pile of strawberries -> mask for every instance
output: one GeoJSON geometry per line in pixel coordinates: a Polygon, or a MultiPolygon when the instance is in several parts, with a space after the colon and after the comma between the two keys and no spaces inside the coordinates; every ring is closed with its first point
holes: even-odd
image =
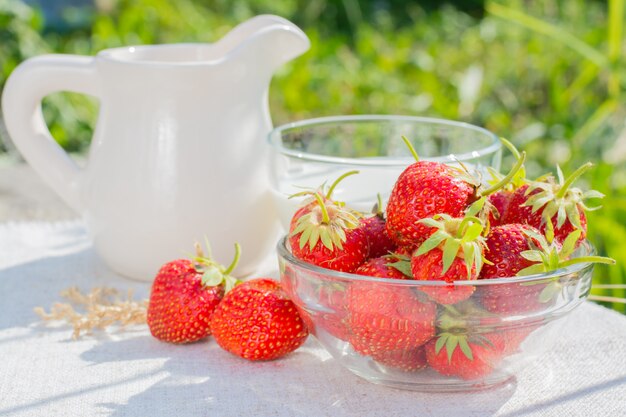
{"type": "Polygon", "coordinates": [[[501,317],[545,309],[562,289],[558,280],[491,285],[474,285],[480,280],[539,274],[582,262],[614,263],[612,259],[595,256],[571,256],[586,237],[586,200],[604,197],[596,191],[582,191],[571,184],[592,165],[588,163],[566,178],[557,166],[557,176],[547,175],[532,181],[525,177],[525,153],[520,154],[509,142],[502,140],[518,159],[507,176],[490,169],[491,180],[488,184],[461,163],[452,165],[420,160],[408,140],[404,139],[416,160],[398,178],[383,212],[380,197],[372,216],[359,213],[331,196],[338,183],[357,171],[346,172],[327,189],[307,190],[295,195],[307,197],[292,218],[288,240],[293,256],[303,261],[327,269],[379,278],[383,280],[333,280],[331,272],[300,279],[295,268],[281,261],[281,283],[264,277],[241,282],[232,276],[241,249],[235,244],[235,260],[227,267],[216,263],[197,246],[197,256],[164,264],[154,280],[148,310],[148,324],[153,337],[169,343],[190,343],[213,336],[222,349],[249,360],[276,360],[303,345],[310,331],[319,336],[322,331],[349,344],[356,353],[371,358],[381,365],[410,372],[429,367],[444,375],[473,379],[492,373],[505,356],[514,352],[534,327],[503,327],[501,317]],[[316,300],[328,313],[310,312],[302,300],[303,294],[316,300]],[[385,285],[402,280],[430,281],[428,285],[385,285]]]}
{"type": "Polygon", "coordinates": [[[524,169],[525,153],[520,154],[509,142],[503,141],[517,158],[517,163],[506,176],[490,170],[492,181],[485,185],[479,175],[460,163],[456,166],[419,159],[408,140],[404,138],[416,160],[397,178],[383,214],[380,200],[373,215],[366,216],[331,198],[338,181],[357,172],[345,173],[329,187],[298,193],[309,196],[292,218],[288,242],[293,255],[300,260],[332,270],[395,280],[440,281],[440,285],[402,286],[366,280],[357,281],[334,280],[324,273],[314,280],[299,280],[294,269],[283,265],[283,279],[294,299],[309,291],[329,313],[313,318],[304,310],[303,317],[314,334],[322,330],[350,344],[358,354],[371,357],[379,364],[407,371],[415,371],[429,366],[444,375],[473,379],[488,375],[505,356],[515,351],[533,327],[505,329],[500,321],[502,316],[527,313],[541,309],[554,300],[561,289],[558,280],[540,281],[531,285],[520,283],[489,285],[471,285],[476,281],[543,273],[581,262],[613,263],[611,259],[594,256],[571,256],[586,237],[586,199],[604,197],[596,191],[585,192],[571,186],[592,164],[585,165],[566,178],[557,166],[557,177],[549,174],[533,181],[526,178],[524,169]]]}
{"type": "Polygon", "coordinates": [[[303,344],[309,333],[294,305],[277,281],[267,278],[257,278],[242,283],[231,275],[240,257],[240,246],[235,244],[235,259],[228,267],[218,264],[209,256],[205,256],[200,246],[196,245],[196,255],[190,259],[181,259],[170,262],[161,267],[153,283],[147,313],[147,321],[151,334],[161,341],[179,344],[195,342],[206,338],[211,334],[222,348],[236,355],[249,360],[271,360],[284,356],[303,344]]]}

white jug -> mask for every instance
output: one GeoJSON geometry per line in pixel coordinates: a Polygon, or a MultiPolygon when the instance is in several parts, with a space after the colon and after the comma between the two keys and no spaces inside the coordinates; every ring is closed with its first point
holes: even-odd
{"type": "Polygon", "coordinates": [[[279,228],[270,193],[269,184],[267,135],[272,127],[267,103],[268,88],[273,71],[280,65],[304,53],[310,46],[307,36],[288,20],[263,14],[238,26],[215,44],[182,44],[126,47],[105,50],[93,57],[66,55],[46,55],[26,60],[12,73],[5,87],[2,104],[6,126],[16,146],[31,165],[64,200],[84,217],[98,254],[116,272],[135,279],[151,280],[163,263],[192,253],[194,241],[210,240],[215,260],[228,264],[233,257],[235,241],[242,245],[242,256],[237,272],[241,275],[251,274],[258,264],[275,247],[279,228]],[[52,138],[42,116],[40,103],[43,97],[55,91],[73,91],[95,96],[100,102],[100,113],[85,168],[78,167],[52,138]]]}

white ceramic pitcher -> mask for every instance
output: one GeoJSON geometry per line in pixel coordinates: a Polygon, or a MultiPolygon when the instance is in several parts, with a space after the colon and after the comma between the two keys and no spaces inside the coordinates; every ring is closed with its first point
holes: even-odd
{"type": "Polygon", "coordinates": [[[237,272],[242,275],[251,273],[277,242],[278,224],[270,195],[266,136],[271,128],[267,97],[270,78],[278,66],[300,55],[309,48],[309,40],[301,30],[287,20],[263,14],[238,26],[215,44],[183,44],[127,47],[104,50],[95,57],[64,55],[46,55],[27,60],[12,73],[5,87],[2,104],[6,126],[16,146],[31,165],[66,202],[84,216],[98,254],[115,271],[134,279],[151,280],[163,262],[192,253],[194,241],[210,240],[215,259],[226,264],[232,259],[235,241],[242,245],[242,256],[237,272]],[[40,110],[42,97],[56,91],[73,91],[95,96],[100,102],[100,113],[85,168],[79,168],[51,137],[40,110]]]}

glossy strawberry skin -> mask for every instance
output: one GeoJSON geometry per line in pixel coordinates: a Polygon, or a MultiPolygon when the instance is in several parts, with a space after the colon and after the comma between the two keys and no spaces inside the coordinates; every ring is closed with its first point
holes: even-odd
{"type": "Polygon", "coordinates": [[[505,224],[491,228],[486,240],[487,249],[484,253],[485,258],[488,262],[483,266],[479,277],[487,279],[492,278],[513,277],[521,270],[533,264],[532,262],[522,257],[519,253],[532,249],[529,244],[530,240],[524,231],[528,230],[540,233],[537,229],[529,225],[515,223],[517,224],[505,224]]]}
{"type": "Polygon", "coordinates": [[[457,345],[449,361],[445,345],[437,354],[436,349],[437,338],[435,338],[427,343],[425,347],[426,356],[429,366],[441,374],[447,376],[456,376],[468,380],[479,379],[488,375],[499,365],[504,355],[505,343],[501,334],[495,333],[483,334],[484,338],[488,340],[481,343],[476,343],[468,340],[468,343],[472,353],[472,359],[468,358],[457,345]]]}
{"type": "Polygon", "coordinates": [[[398,178],[391,193],[387,206],[387,231],[392,240],[399,246],[409,246],[416,247],[431,235],[434,229],[418,221],[438,214],[448,214],[454,217],[462,217],[464,211],[474,198],[475,190],[473,186],[458,178],[450,167],[444,164],[430,161],[419,161],[409,166],[398,178]]]}
{"type": "Polygon", "coordinates": [[[187,343],[197,341],[207,337],[210,333],[209,321],[214,311],[224,294],[224,289],[222,285],[214,287],[203,286],[201,282],[201,273],[197,272],[192,262],[186,259],[180,259],[165,264],[160,270],[155,278],[152,287],[147,315],[147,321],[151,334],[156,338],[163,341],[173,343],[187,343]]]}
{"type": "MultiPolygon", "coordinates": [[[[513,194],[511,198],[502,223],[516,223],[527,224],[536,228],[544,235],[546,231],[546,225],[543,221],[542,214],[543,207],[533,213],[532,207],[524,205],[528,199],[539,190],[536,190],[526,195],[529,185],[524,185],[516,190],[513,194]]],[[[554,215],[551,220],[554,230],[554,240],[562,243],[568,235],[577,229],[569,220],[565,220],[564,224],[559,228],[557,228],[557,215],[554,215]]],[[[579,241],[583,241],[586,237],[587,223],[583,208],[579,206],[580,220],[582,231],[579,241]]]]}
{"type": "Polygon", "coordinates": [[[293,255],[299,259],[304,261],[325,268],[345,272],[353,272],[366,260],[369,253],[369,245],[365,233],[360,228],[345,230],[346,241],[342,243],[342,248],[335,247],[331,250],[327,247],[319,240],[312,249],[306,244],[301,248],[299,243],[300,239],[300,234],[290,235],[289,240],[293,255]]]}
{"type": "MultiPolygon", "coordinates": [[[[456,257],[445,274],[442,274],[443,266],[443,253],[440,248],[435,248],[430,251],[422,255],[414,255],[411,259],[411,268],[414,279],[419,280],[445,281],[450,284],[447,286],[421,286],[419,289],[427,294],[433,300],[441,304],[454,304],[467,299],[474,293],[475,287],[471,285],[453,285],[454,280],[468,280],[467,268],[463,259],[456,257]]],[[[475,279],[477,274],[474,267],[471,272],[470,279],[475,279]]]]}
{"type": "MultiPolygon", "coordinates": [[[[485,263],[481,271],[480,279],[490,279],[514,277],[521,270],[533,264],[532,262],[522,257],[520,253],[530,249],[529,239],[524,233],[525,229],[538,232],[533,226],[521,224],[505,224],[491,229],[486,241],[487,249],[484,256],[492,265],[485,263]]],[[[517,283],[485,286],[481,288],[481,302],[488,311],[495,313],[515,314],[533,311],[543,307],[539,300],[539,296],[545,285],[540,284],[530,285],[524,285],[517,283]]]]}
{"type": "Polygon", "coordinates": [[[309,333],[301,318],[294,303],[290,300],[278,282],[268,278],[258,278],[243,283],[235,287],[225,295],[222,301],[215,310],[210,322],[211,330],[216,341],[224,349],[242,358],[254,361],[259,360],[271,360],[279,358],[293,351],[303,344],[309,333]]]}
{"type": "Polygon", "coordinates": [[[386,221],[381,216],[375,215],[370,217],[362,219],[360,227],[365,234],[369,245],[369,253],[368,258],[375,258],[386,255],[395,250],[396,246],[387,233],[386,228],[386,221]]]}
{"type": "Polygon", "coordinates": [[[392,255],[386,255],[375,258],[369,260],[356,269],[355,274],[361,275],[385,278],[404,279],[410,279],[412,278],[405,275],[397,269],[392,266],[388,266],[388,264],[393,264],[399,260],[392,255]]]}
{"type": "Polygon", "coordinates": [[[434,322],[436,314],[436,308],[435,304],[426,300],[419,299],[411,289],[370,282],[353,282],[349,288],[346,296],[349,315],[348,321],[351,332],[350,342],[357,352],[366,355],[375,356],[392,351],[403,351],[417,348],[425,343],[434,336],[435,331],[434,322]]]}

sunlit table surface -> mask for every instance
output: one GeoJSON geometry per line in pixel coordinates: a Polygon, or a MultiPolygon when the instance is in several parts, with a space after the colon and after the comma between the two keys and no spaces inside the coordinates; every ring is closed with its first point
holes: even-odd
{"type": "MultiPolygon", "coordinates": [[[[536,363],[523,370],[511,384],[499,388],[464,394],[430,394],[397,390],[369,383],[345,370],[311,337],[303,347],[281,360],[258,363],[247,362],[221,350],[213,340],[182,346],[166,344],[153,339],[144,325],[121,331],[113,329],[71,340],[72,330],[65,325],[45,325],[33,311],[38,305],[47,308],[60,299],[59,293],[72,285],[86,292],[95,287],[106,286],[124,290],[133,288],[136,299],[149,296],[149,284],[127,280],[109,271],[94,254],[83,224],[51,194],[33,195],[40,190],[49,192],[27,168],[21,165],[13,181],[0,179],[0,209],[4,207],[5,216],[0,219],[0,398],[0,416],[338,416],[560,416],[626,416],[626,317],[592,303],[584,303],[565,319],[562,337],[541,363],[536,363]],[[25,177],[30,182],[30,188],[19,191],[19,181],[25,177]],[[32,214],[14,217],[20,204],[32,214]]],[[[260,268],[259,274],[277,277],[274,255],[270,255],[260,268]]]]}

